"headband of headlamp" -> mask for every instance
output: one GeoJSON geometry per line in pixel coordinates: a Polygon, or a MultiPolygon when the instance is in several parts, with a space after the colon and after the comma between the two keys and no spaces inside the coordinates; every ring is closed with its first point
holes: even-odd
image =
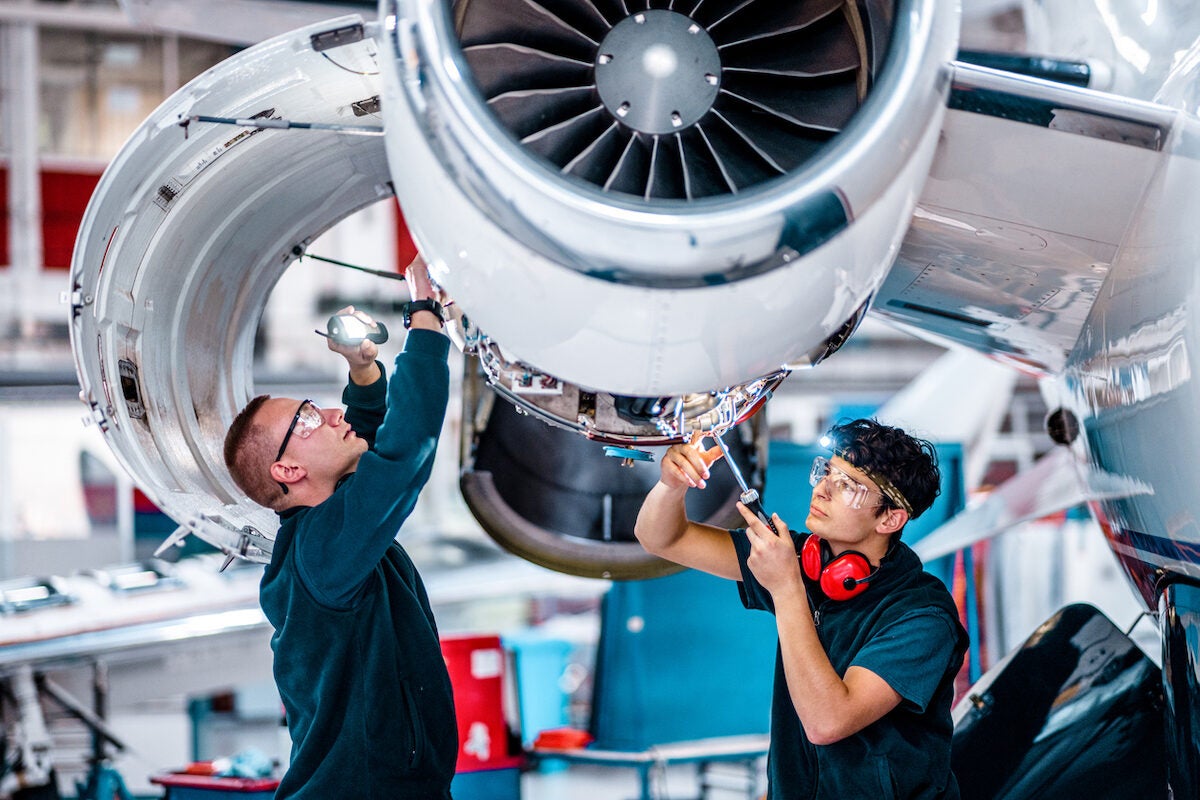
{"type": "Polygon", "coordinates": [[[847,457],[843,451],[835,451],[836,455],[851,464],[865,475],[878,486],[881,493],[896,506],[906,511],[910,518],[914,516],[912,505],[898,488],[884,476],[869,468],[855,463],[847,457]]]}

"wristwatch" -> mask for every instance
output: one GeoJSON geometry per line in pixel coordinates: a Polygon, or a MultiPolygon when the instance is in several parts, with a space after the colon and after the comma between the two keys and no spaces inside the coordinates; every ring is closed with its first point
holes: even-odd
{"type": "Polygon", "coordinates": [[[437,301],[432,299],[424,299],[405,303],[402,307],[403,323],[405,329],[410,329],[412,321],[412,314],[419,311],[429,311],[435,314],[438,318],[440,323],[444,325],[445,321],[441,304],[437,301]]]}

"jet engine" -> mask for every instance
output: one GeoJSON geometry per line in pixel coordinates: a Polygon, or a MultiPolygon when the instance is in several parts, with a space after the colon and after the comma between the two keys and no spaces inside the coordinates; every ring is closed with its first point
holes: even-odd
{"type": "MultiPolygon", "coordinates": [[[[191,532],[235,556],[268,559],[275,519],[240,495],[223,468],[220,451],[225,427],[253,392],[251,372],[254,335],[271,287],[315,237],[347,215],[394,192],[435,279],[455,302],[451,334],[469,355],[468,384],[482,382],[538,427],[515,435],[569,434],[603,461],[602,444],[626,461],[699,431],[722,433],[753,416],[791,370],[823,360],[853,332],[894,259],[937,145],[958,25],[956,6],[934,0],[806,0],[785,4],[739,0],[631,3],[608,0],[383,0],[378,23],[351,16],[290,33],[244,51],[187,84],[146,120],[106,171],[84,219],[72,267],[72,338],[84,399],[125,467],[150,497],[191,532]]],[[[512,412],[493,410],[464,426],[463,491],[477,517],[505,546],[536,562],[579,574],[635,577],[662,572],[661,562],[633,553],[629,514],[612,514],[613,497],[632,497],[647,488],[600,467],[587,491],[602,507],[579,542],[559,543],[577,533],[534,508],[559,494],[523,498],[500,473],[518,467],[544,476],[563,465],[513,460],[514,448],[488,444],[513,435],[512,412]]],[[[761,479],[762,424],[746,436],[729,437],[745,473],[761,479]]],[[[727,484],[699,517],[729,521],[735,486],[727,484]]]]}
{"type": "Polygon", "coordinates": [[[951,4],[897,0],[806,0],[785,4],[731,0],[636,4],[577,0],[466,0],[460,3],[390,0],[381,4],[384,99],[388,155],[398,195],[416,239],[433,255],[432,272],[469,315],[475,337],[499,344],[519,362],[562,381],[618,395],[670,396],[735,386],[815,361],[828,339],[861,314],[892,262],[936,145],[948,87],[943,71],[953,54],[958,19],[951,4]]]}
{"type": "MultiPolygon", "coordinates": [[[[416,238],[435,258],[431,270],[466,312],[460,336],[466,351],[477,354],[493,388],[525,411],[598,441],[632,447],[670,443],[699,430],[724,430],[753,413],[793,368],[814,365],[837,349],[856,328],[894,256],[935,145],[946,90],[937,69],[949,60],[958,20],[927,5],[875,0],[807,0],[786,4],[733,1],[617,3],[600,0],[463,0],[455,4],[387,0],[381,4],[387,146],[397,192],[416,238]]],[[[530,482],[503,497],[501,473],[525,474],[510,457],[489,468],[471,447],[464,451],[463,494],[475,514],[511,550],[571,571],[629,576],[653,573],[655,564],[632,542],[632,514],[598,552],[591,537],[564,533],[587,524],[527,524],[540,508],[596,508],[582,487],[574,502],[529,503],[530,482]]],[[[568,452],[574,444],[561,438],[538,452],[568,452]]],[[[556,435],[527,427],[524,439],[556,435]]]]}

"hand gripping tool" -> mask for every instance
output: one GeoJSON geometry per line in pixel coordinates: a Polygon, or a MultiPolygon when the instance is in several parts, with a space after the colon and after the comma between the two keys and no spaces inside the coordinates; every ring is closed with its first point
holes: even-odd
{"type": "Polygon", "coordinates": [[[710,433],[714,438],[742,491],[740,498],[741,502],[746,506],[777,535],[778,531],[773,522],[764,510],[758,491],[749,487],[721,436],[714,431],[710,433]]]}

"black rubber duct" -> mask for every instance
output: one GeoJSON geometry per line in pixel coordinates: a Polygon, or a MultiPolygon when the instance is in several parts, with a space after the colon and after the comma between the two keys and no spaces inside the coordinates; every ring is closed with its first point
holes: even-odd
{"type": "MultiPolygon", "coordinates": [[[[678,568],[646,553],[636,541],[633,527],[642,501],[659,478],[659,462],[636,462],[630,467],[605,454],[600,444],[522,413],[507,402],[496,402],[476,443],[472,467],[465,469],[460,481],[464,499],[490,536],[507,549],[538,564],[571,574],[619,579],[644,578],[671,573],[678,568]]],[[[689,491],[687,500],[689,517],[721,526],[736,526],[740,523],[734,504],[741,492],[729,468],[718,462],[705,491],[689,491]]],[[[735,431],[725,435],[732,454],[749,481],[756,473],[753,451],[735,431]]]]}

